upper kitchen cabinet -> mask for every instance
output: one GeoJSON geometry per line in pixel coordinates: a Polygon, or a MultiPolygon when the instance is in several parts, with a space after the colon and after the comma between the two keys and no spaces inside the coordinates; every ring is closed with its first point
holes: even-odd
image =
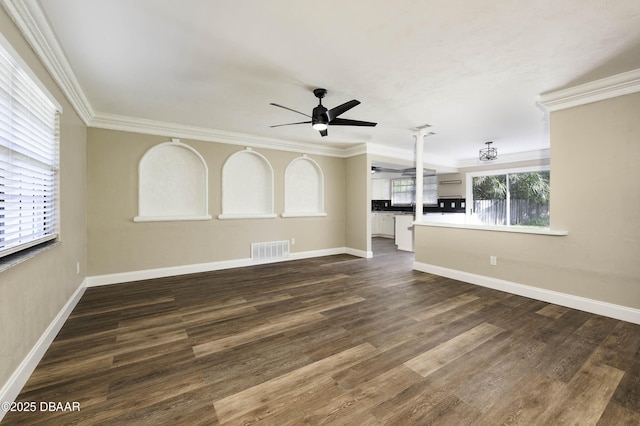
{"type": "Polygon", "coordinates": [[[390,179],[372,179],[372,200],[388,200],[391,198],[390,189],[390,179]]]}

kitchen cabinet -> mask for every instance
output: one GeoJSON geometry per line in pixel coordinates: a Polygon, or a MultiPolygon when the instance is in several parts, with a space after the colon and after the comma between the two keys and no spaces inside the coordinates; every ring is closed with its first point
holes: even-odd
{"type": "Polygon", "coordinates": [[[372,179],[372,200],[390,200],[390,179],[372,179]]]}
{"type": "Polygon", "coordinates": [[[414,215],[395,215],[395,242],[398,250],[414,252],[414,227],[413,223],[414,219],[414,215]]]}
{"type": "Polygon", "coordinates": [[[371,213],[371,232],[372,236],[377,236],[380,232],[380,228],[378,216],[378,213],[371,213]]]}
{"type": "Polygon", "coordinates": [[[371,232],[372,236],[378,236],[390,238],[393,238],[395,234],[395,213],[377,212],[372,214],[371,225],[371,232]]]}

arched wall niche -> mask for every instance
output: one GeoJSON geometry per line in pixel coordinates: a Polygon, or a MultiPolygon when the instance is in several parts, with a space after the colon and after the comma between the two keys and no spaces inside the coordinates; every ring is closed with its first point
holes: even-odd
{"type": "Polygon", "coordinates": [[[317,162],[305,155],[296,158],[290,162],[285,171],[285,210],[282,217],[327,216],[324,210],[324,177],[321,169],[317,162]]]}
{"type": "Polygon", "coordinates": [[[224,164],[222,171],[222,214],[217,217],[221,219],[266,218],[276,217],[274,210],[274,174],[272,166],[264,156],[254,151],[250,147],[231,155],[224,164]]]}
{"type": "Polygon", "coordinates": [[[208,213],[208,170],[205,160],[195,149],[181,142],[177,138],[171,141],[159,144],[149,149],[140,160],[138,168],[139,180],[138,203],[138,216],[134,217],[134,222],[200,220],[208,220],[212,218],[208,213]]]}

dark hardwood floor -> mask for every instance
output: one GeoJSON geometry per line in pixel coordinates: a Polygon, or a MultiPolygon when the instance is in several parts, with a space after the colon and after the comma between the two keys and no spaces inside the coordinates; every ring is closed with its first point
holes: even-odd
{"type": "Polygon", "coordinates": [[[373,260],[341,255],[100,287],[89,287],[16,401],[79,403],[80,411],[9,412],[1,424],[57,425],[96,424],[154,425],[159,424],[240,424],[293,425],[310,424],[387,425],[465,424],[484,425],[514,424],[531,425],[640,425],[640,326],[411,270],[414,254],[395,251],[391,240],[375,239],[373,260]]]}

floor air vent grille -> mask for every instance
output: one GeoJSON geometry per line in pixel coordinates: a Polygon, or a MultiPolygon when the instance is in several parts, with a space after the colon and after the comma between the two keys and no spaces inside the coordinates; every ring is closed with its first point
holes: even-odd
{"type": "Polygon", "coordinates": [[[251,243],[251,256],[253,261],[263,261],[288,258],[290,253],[290,248],[288,239],[281,241],[277,241],[257,243],[251,243]]]}

